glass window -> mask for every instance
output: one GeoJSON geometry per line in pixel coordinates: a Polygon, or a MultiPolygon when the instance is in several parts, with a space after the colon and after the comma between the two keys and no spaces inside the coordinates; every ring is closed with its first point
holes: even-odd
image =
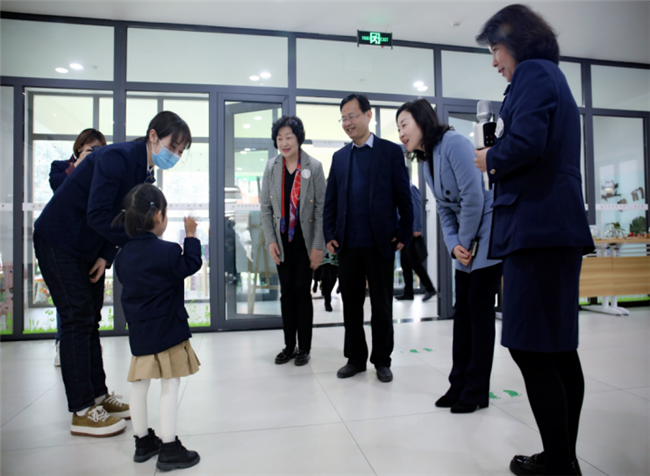
{"type": "Polygon", "coordinates": [[[128,28],[127,79],[133,81],[164,83],[214,84],[277,87],[288,87],[288,43],[286,37],[276,37],[181,31],[128,28]],[[180,64],[174,65],[173,58],[179,58],[180,64]]]}
{"type": "Polygon", "coordinates": [[[259,197],[262,187],[267,186],[262,181],[268,160],[278,155],[271,138],[272,125],[282,114],[281,104],[246,102],[226,102],[225,107],[225,152],[226,156],[225,173],[225,216],[226,316],[228,320],[275,316],[280,316],[279,283],[276,266],[266,249],[266,242],[262,227],[259,197]]]}
{"type": "Polygon", "coordinates": [[[650,70],[646,69],[608,67],[608,66],[591,65],[593,107],[631,110],[650,111],[650,70]]]}
{"type": "Polygon", "coordinates": [[[210,164],[209,137],[209,95],[203,94],[131,92],[127,93],[126,120],[127,140],[132,140],[146,135],[149,123],[157,113],[165,110],[174,112],[188,123],[192,136],[192,146],[184,152],[179,163],[169,170],[156,169],[156,185],[162,189],[168,202],[168,226],[163,236],[165,240],[183,244],[185,234],[183,217],[190,215],[194,217],[199,224],[196,237],[201,240],[203,265],[197,273],[185,280],[185,297],[186,307],[190,316],[190,327],[209,326],[211,321],[210,293],[209,214],[209,168],[210,164]]]}
{"type": "MultiPolygon", "coordinates": [[[[56,318],[56,310],[33,252],[33,225],[42,210],[53,194],[49,181],[49,177],[52,161],[67,160],[72,156],[74,140],[81,131],[87,128],[99,128],[100,117],[112,116],[112,92],[103,91],[26,88],[25,93],[26,117],[25,144],[24,206],[24,258],[25,272],[23,285],[24,293],[24,334],[53,333],[57,331],[56,318]],[[101,108],[109,108],[108,112],[101,108]]],[[[111,268],[106,272],[104,305],[100,329],[105,330],[113,329],[113,272],[111,268]]],[[[112,129],[112,120],[111,129],[103,132],[110,144],[112,129]]]]}
{"type": "Polygon", "coordinates": [[[114,27],[69,24],[49,22],[39,22],[8,19],[0,19],[2,74],[6,76],[45,78],[113,81],[114,48],[114,27]]]}
{"type": "Polygon", "coordinates": [[[600,236],[610,223],[617,223],[628,233],[641,227],[647,232],[646,216],[647,198],[645,187],[644,120],[640,118],[631,118],[594,116],[594,149],[596,192],[596,212],[597,224],[600,236]]]}
{"type": "Polygon", "coordinates": [[[576,103],[579,107],[583,107],[581,71],[581,63],[560,62],[559,66],[566,78],[576,103]]]}
{"type": "Polygon", "coordinates": [[[491,54],[469,53],[442,50],[442,56],[443,96],[452,98],[475,99],[482,100],[503,101],[503,94],[508,84],[492,65],[491,54]]]}
{"type": "Polygon", "coordinates": [[[329,171],[331,167],[332,155],[350,140],[339,122],[341,115],[339,105],[307,104],[302,104],[298,103],[296,109],[297,115],[302,121],[305,129],[306,139],[307,143],[303,144],[303,149],[307,153],[321,162],[326,178],[329,174],[329,171]]]}
{"type": "Polygon", "coordinates": [[[368,93],[384,93],[418,95],[434,95],[434,74],[433,53],[431,49],[396,47],[392,49],[377,49],[357,47],[356,43],[305,39],[297,39],[297,84],[298,88],[345,91],[362,91],[368,93]]]}
{"type": "Polygon", "coordinates": [[[0,220],[0,334],[11,334],[13,330],[13,238],[13,186],[14,168],[13,145],[14,121],[13,88],[4,86],[0,88],[0,220]]]}

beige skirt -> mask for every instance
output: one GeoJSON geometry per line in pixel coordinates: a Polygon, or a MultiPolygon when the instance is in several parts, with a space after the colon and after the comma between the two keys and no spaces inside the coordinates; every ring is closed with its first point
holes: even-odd
{"type": "Polygon", "coordinates": [[[161,378],[166,379],[189,376],[199,371],[200,362],[192,347],[189,339],[160,353],[141,356],[132,356],[132,358],[127,380],[131,382],[147,379],[157,379],[161,378]]]}

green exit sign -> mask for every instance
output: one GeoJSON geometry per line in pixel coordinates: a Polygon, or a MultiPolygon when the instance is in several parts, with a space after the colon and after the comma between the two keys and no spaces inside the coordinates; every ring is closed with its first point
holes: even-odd
{"type": "Polygon", "coordinates": [[[388,47],[393,48],[392,41],[392,33],[386,33],[367,31],[357,30],[357,46],[369,46],[388,47]]]}

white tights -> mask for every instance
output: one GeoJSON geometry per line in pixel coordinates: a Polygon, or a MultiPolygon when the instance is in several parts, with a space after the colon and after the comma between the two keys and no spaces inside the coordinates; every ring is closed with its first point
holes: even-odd
{"type": "MultiPolygon", "coordinates": [[[[180,386],[180,378],[172,378],[170,379],[161,379],[160,418],[160,437],[164,443],[170,443],[175,440],[178,402],[178,394],[180,386]]],[[[147,379],[138,381],[132,383],[130,399],[130,411],[134,435],[141,438],[148,434],[147,399],[147,395],[151,380],[147,379]]]]}

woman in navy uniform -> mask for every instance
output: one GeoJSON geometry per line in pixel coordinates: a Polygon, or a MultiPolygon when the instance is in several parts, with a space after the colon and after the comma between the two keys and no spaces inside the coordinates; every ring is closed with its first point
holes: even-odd
{"type": "Polygon", "coordinates": [[[544,452],[528,457],[516,455],[509,465],[514,474],[580,474],[576,453],[579,418],[584,394],[584,380],[577,351],[578,341],[579,280],[583,254],[591,252],[594,247],[585,212],[580,173],[580,121],[578,109],[565,77],[559,68],[559,49],[554,30],[538,15],[523,5],[511,5],[498,12],[486,23],[477,38],[479,44],[489,46],[493,56],[493,65],[509,83],[497,122],[495,146],[475,152],[477,167],[487,174],[494,188],[493,219],[489,257],[503,259],[504,285],[502,344],[509,349],[524,378],[530,404],[540,431],[544,452]]]}
{"type": "Polygon", "coordinates": [[[117,251],[128,239],[123,227],[111,228],[112,221],[122,208],[124,197],[136,185],[153,180],[154,165],[164,169],[175,165],[184,150],[191,144],[191,134],[186,122],[173,112],[163,111],[153,118],[147,130],[147,136],[140,140],[103,147],[92,153],[79,164],[58,189],[34,224],[34,246],[40,269],[61,318],[60,357],[69,411],[73,413],[71,433],[75,435],[100,437],[113,435],[124,431],[126,424],[121,418],[129,418],[129,407],[108,394],[99,337],[99,325],[104,294],[104,270],[112,263],[117,251]]]}

